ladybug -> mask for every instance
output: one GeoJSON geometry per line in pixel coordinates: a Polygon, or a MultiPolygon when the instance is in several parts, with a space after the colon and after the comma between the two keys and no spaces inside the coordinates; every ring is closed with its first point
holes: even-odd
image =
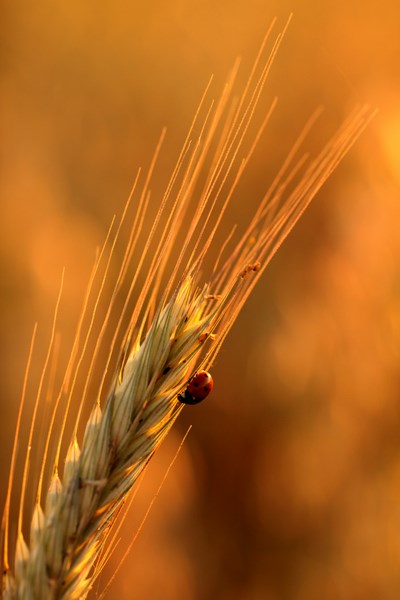
{"type": "Polygon", "coordinates": [[[178,395],[178,400],[185,404],[194,405],[200,402],[209,395],[213,388],[214,384],[212,376],[207,371],[200,371],[191,378],[184,393],[178,395]]]}

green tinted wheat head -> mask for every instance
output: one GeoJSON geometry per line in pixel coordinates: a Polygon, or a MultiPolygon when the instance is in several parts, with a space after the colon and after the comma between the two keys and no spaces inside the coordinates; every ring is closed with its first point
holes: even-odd
{"type": "Polygon", "coordinates": [[[151,198],[149,185],[164,133],[139,193],[139,176],[117,228],[113,223],[107,241],[95,262],[62,387],[54,401],[39,474],[30,473],[29,452],[37,430],[36,416],[54,348],[54,335],[57,312],[32,420],[20,484],[15,476],[22,407],[19,415],[2,526],[3,597],[8,600],[68,600],[86,598],[114,546],[113,528],[129,493],[184,406],[177,399],[196,370],[210,366],[250,292],[278,248],[313,197],[372,117],[367,106],[355,110],[314,158],[300,149],[318,114],[314,115],[303,129],[243,233],[236,239],[236,228],[225,234],[225,242],[218,247],[217,233],[223,226],[225,213],[260,138],[275,110],[276,100],[271,101],[255,134],[250,131],[271,65],[282,37],[280,33],[272,43],[267,57],[263,59],[268,38],[264,42],[241,96],[232,99],[235,66],[219,100],[207,107],[208,88],[203,97],[150,230],[142,233],[151,198]],[[133,222],[119,271],[113,281],[113,292],[96,335],[94,325],[106,282],[112,277],[109,269],[120,232],[134,201],[133,222]],[[92,401],[89,383],[101,355],[99,350],[111,328],[112,341],[96,397],[92,401]],[[83,407],[92,406],[83,436],[79,434],[83,407]],[[22,498],[17,518],[13,521],[12,490],[22,498]],[[72,432],[67,424],[76,398],[80,402],[72,432]],[[106,398],[103,393],[109,371],[114,374],[106,398]],[[79,387],[81,368],[88,369],[84,385],[79,387]],[[95,340],[88,366],[85,362],[93,336],[95,340]],[[28,481],[35,485],[32,503],[28,491],[28,481]],[[70,444],[62,462],[62,443],[70,444]],[[117,325],[111,318],[119,306],[117,325]]]}

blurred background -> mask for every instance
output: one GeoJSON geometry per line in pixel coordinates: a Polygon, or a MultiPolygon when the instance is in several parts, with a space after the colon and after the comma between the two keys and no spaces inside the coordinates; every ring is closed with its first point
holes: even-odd
{"type": "MultiPolygon", "coordinates": [[[[122,533],[124,548],[134,534],[189,424],[193,428],[140,534],[109,591],[108,598],[211,600],[396,600],[400,594],[400,235],[400,164],[399,7],[394,0],[345,2],[234,0],[219,2],[187,0],[136,2],[15,2],[2,3],[0,87],[1,105],[0,254],[1,418],[1,500],[33,322],[40,322],[29,397],[33,396],[45,354],[63,265],[67,269],[59,326],[66,346],[79,313],[96,246],[101,245],[113,214],[121,211],[139,166],[147,167],[162,127],[167,126],[167,137],[153,187],[155,196],[165,185],[209,76],[214,73],[217,94],[236,56],[242,55],[242,82],[274,15],[282,28],[291,10],[295,14],[270,76],[265,102],[278,95],[280,104],[255,158],[245,192],[234,200],[254,210],[294,139],[311,112],[322,103],[326,111],[312,138],[318,148],[355,104],[367,102],[380,109],[377,117],[328,182],[273,261],[237,321],[213,369],[215,392],[204,404],[186,410],[151,465],[122,533]]],[[[105,569],[102,585],[108,581],[118,562],[117,555],[105,569]]]]}

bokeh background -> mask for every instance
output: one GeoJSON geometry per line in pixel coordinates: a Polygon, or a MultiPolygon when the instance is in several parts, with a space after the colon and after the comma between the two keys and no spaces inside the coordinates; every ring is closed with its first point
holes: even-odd
{"type": "MultiPolygon", "coordinates": [[[[147,166],[162,127],[167,125],[167,139],[153,189],[165,184],[209,75],[214,72],[217,92],[237,55],[243,56],[243,74],[250,67],[266,29],[276,14],[281,27],[292,10],[294,17],[269,79],[267,98],[279,95],[279,106],[268,133],[255,158],[245,194],[235,201],[257,204],[289,146],[314,108],[322,103],[327,110],[312,139],[318,145],[358,101],[379,107],[379,114],[332,177],[272,263],[236,323],[213,370],[216,390],[206,403],[186,411],[152,463],[122,533],[124,546],[132,538],[189,424],[193,428],[137,540],[108,593],[109,598],[212,600],[397,600],[400,595],[400,239],[399,235],[400,115],[398,3],[392,0],[343,2],[234,0],[228,2],[184,0],[137,2],[61,2],[2,2],[0,87],[1,109],[0,328],[1,499],[30,336],[34,321],[39,321],[38,347],[33,361],[31,390],[36,384],[46,347],[63,264],[67,268],[60,326],[64,342],[76,320],[96,247],[102,243],[112,215],[122,209],[138,166],[147,166]]],[[[104,572],[104,584],[116,567],[117,556],[104,572]]]]}

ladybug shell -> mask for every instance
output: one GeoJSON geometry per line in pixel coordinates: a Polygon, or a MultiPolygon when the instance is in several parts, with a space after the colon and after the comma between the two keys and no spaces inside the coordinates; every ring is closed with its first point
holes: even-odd
{"type": "Polygon", "coordinates": [[[204,371],[200,371],[190,380],[184,394],[178,396],[178,399],[183,403],[192,405],[196,404],[200,402],[209,395],[213,388],[214,384],[212,377],[208,372],[204,371]]]}

